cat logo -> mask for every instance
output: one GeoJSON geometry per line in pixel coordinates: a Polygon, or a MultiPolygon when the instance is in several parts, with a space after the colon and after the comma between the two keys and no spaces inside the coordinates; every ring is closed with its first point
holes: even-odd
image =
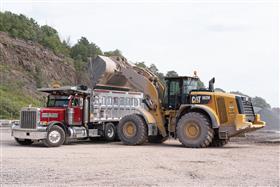
{"type": "Polygon", "coordinates": [[[191,101],[193,104],[197,104],[201,103],[201,96],[192,96],[191,101]]]}
{"type": "Polygon", "coordinates": [[[211,99],[211,96],[207,95],[195,95],[191,96],[191,103],[194,104],[208,104],[211,99]]]}

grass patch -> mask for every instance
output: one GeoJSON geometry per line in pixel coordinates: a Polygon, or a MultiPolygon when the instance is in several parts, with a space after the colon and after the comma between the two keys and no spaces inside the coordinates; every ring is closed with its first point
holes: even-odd
{"type": "Polygon", "coordinates": [[[0,85],[0,119],[15,119],[19,118],[19,112],[22,107],[25,107],[31,104],[32,104],[32,106],[38,107],[43,106],[43,102],[39,100],[32,97],[28,95],[25,95],[22,90],[15,88],[11,86],[4,85],[0,85]]]}

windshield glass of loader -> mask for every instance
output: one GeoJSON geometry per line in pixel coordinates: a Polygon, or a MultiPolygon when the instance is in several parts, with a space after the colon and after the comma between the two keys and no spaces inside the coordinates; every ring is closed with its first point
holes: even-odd
{"type": "Polygon", "coordinates": [[[194,90],[198,89],[198,80],[196,79],[186,79],[188,80],[184,80],[183,83],[183,93],[186,94],[190,94],[188,93],[192,90],[194,90]]]}
{"type": "Polygon", "coordinates": [[[69,99],[66,97],[58,97],[50,96],[47,103],[47,107],[67,107],[68,105],[69,99]]]}

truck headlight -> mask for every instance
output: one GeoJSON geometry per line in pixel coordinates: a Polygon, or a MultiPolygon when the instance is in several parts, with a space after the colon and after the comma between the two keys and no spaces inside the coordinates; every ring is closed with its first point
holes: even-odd
{"type": "Polygon", "coordinates": [[[41,120],[40,125],[44,126],[48,124],[48,122],[46,121],[42,121],[41,120]]]}

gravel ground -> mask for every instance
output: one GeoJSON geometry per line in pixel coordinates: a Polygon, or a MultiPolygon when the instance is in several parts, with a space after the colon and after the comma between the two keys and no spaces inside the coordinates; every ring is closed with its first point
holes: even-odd
{"type": "MultiPolygon", "coordinates": [[[[237,138],[223,148],[192,149],[184,148],[175,140],[169,140],[165,143],[160,145],[124,146],[120,142],[108,143],[100,141],[96,142],[74,142],[70,145],[66,145],[56,148],[48,148],[44,147],[40,144],[35,144],[31,146],[21,146],[17,145],[11,136],[9,128],[0,128],[1,132],[1,186],[98,186],[186,186],[190,185],[211,186],[215,185],[220,186],[279,186],[279,151],[280,153],[279,141],[264,141],[269,138],[258,140],[259,133],[255,133],[255,138],[252,142],[247,138],[237,138]]],[[[274,134],[273,139],[279,138],[279,134],[274,134]]]]}

